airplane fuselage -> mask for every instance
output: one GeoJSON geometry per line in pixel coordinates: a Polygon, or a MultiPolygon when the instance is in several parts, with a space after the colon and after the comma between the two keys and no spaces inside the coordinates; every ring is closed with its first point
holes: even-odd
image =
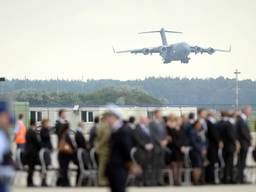
{"type": "Polygon", "coordinates": [[[164,52],[160,52],[160,56],[161,55],[165,64],[170,63],[172,61],[181,61],[181,63],[188,63],[189,59],[188,56],[190,53],[190,47],[187,43],[183,42],[179,43],[172,44],[167,46],[167,50],[164,52]]]}

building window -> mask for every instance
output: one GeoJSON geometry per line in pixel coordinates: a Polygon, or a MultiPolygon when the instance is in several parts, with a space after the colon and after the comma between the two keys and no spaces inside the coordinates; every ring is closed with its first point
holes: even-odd
{"type": "Polygon", "coordinates": [[[147,111],[147,117],[149,118],[153,118],[154,112],[152,111],[147,111]]]}
{"type": "Polygon", "coordinates": [[[89,111],[82,111],[81,114],[81,120],[84,122],[93,122],[93,112],[89,111]]]}
{"type": "Polygon", "coordinates": [[[32,121],[36,121],[36,112],[35,111],[31,111],[30,114],[30,120],[32,121]]]}
{"type": "Polygon", "coordinates": [[[40,112],[35,111],[31,111],[30,114],[30,119],[33,121],[37,122],[38,121],[42,121],[42,112],[38,111],[40,112]]]}
{"type": "Polygon", "coordinates": [[[93,122],[93,112],[88,112],[88,122],[93,122]]]}

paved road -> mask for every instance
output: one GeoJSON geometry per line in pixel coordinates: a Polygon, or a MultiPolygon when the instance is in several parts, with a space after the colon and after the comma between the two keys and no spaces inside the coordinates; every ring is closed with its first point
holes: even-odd
{"type": "MultiPolygon", "coordinates": [[[[137,188],[130,188],[126,191],[129,192],[210,192],[256,192],[256,185],[234,185],[226,186],[221,185],[223,186],[208,186],[192,187],[194,186],[186,187],[155,187],[141,188],[143,187],[137,188]]],[[[12,192],[25,192],[29,191],[38,192],[46,192],[44,191],[51,192],[71,192],[69,191],[76,192],[106,192],[110,191],[106,188],[35,188],[31,189],[25,188],[14,188],[13,187],[12,192]]]]}

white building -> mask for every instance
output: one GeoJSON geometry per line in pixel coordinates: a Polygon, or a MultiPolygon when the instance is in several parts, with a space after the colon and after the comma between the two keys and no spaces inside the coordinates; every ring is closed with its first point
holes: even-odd
{"type": "MultiPolygon", "coordinates": [[[[61,109],[66,109],[67,119],[70,123],[71,127],[71,129],[75,129],[79,121],[80,122],[84,122],[85,124],[86,130],[89,130],[93,123],[93,121],[96,116],[100,116],[106,111],[106,107],[104,106],[99,106],[95,107],[85,106],[62,107],[53,107],[49,106],[51,107],[31,107],[29,108],[30,112],[30,118],[35,120],[39,122],[43,119],[46,118],[50,120],[50,124],[53,126],[58,118],[58,111],[61,109]]],[[[187,114],[191,112],[195,113],[196,115],[197,109],[196,107],[147,107],[125,106],[121,107],[125,119],[129,119],[129,116],[133,116],[137,119],[142,115],[146,116],[151,117],[152,115],[153,110],[158,109],[162,110],[163,115],[166,116],[170,114],[174,114],[178,115],[187,114]]]]}

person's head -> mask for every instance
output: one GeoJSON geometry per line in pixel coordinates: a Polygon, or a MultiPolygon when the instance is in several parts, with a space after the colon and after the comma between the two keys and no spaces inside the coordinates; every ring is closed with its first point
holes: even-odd
{"type": "Polygon", "coordinates": [[[49,120],[47,119],[43,119],[41,123],[42,124],[42,128],[49,128],[49,120]]]}
{"type": "Polygon", "coordinates": [[[8,107],[8,104],[6,102],[0,101],[0,128],[4,129],[5,130],[9,129],[11,125],[11,119],[8,107]]]}
{"type": "Polygon", "coordinates": [[[110,124],[108,125],[112,127],[113,127],[113,126],[116,122],[121,120],[122,116],[122,114],[121,110],[118,106],[111,104],[107,106],[107,113],[106,111],[104,115],[106,123],[110,124]]]}
{"type": "Polygon", "coordinates": [[[152,113],[154,114],[154,118],[158,119],[162,119],[162,114],[160,110],[158,109],[157,109],[152,113]]]}
{"type": "Polygon", "coordinates": [[[200,120],[196,120],[194,124],[194,128],[198,131],[202,129],[202,126],[200,120]]]}
{"type": "Polygon", "coordinates": [[[23,114],[19,114],[18,117],[19,120],[23,121],[24,119],[24,115],[23,114]]]}
{"type": "Polygon", "coordinates": [[[94,123],[97,124],[98,124],[100,120],[98,116],[97,115],[94,119],[94,123]]]}
{"type": "Polygon", "coordinates": [[[130,124],[134,124],[136,119],[135,118],[134,116],[130,116],[128,121],[130,124]]]}
{"type": "Polygon", "coordinates": [[[217,113],[212,110],[209,110],[207,114],[207,117],[215,117],[216,114],[217,113]]]}
{"type": "Polygon", "coordinates": [[[246,106],[242,108],[242,113],[243,113],[248,117],[252,115],[252,107],[250,106],[246,106]]]}
{"type": "Polygon", "coordinates": [[[149,124],[149,120],[148,117],[144,116],[141,116],[140,119],[140,124],[142,124],[146,126],[150,125],[149,124]]]}
{"type": "Polygon", "coordinates": [[[175,115],[174,114],[170,114],[167,119],[167,126],[170,128],[175,128],[177,125],[177,120],[175,115]]]}
{"type": "Polygon", "coordinates": [[[199,108],[201,109],[198,109],[198,114],[199,118],[206,119],[207,117],[207,113],[206,109],[202,108],[199,108]]]}
{"type": "Polygon", "coordinates": [[[36,129],[36,121],[33,119],[31,119],[30,122],[30,126],[32,129],[36,129]]]}
{"type": "Polygon", "coordinates": [[[84,123],[83,122],[79,122],[77,126],[79,126],[77,127],[83,129],[84,127],[84,123]]]}
{"type": "Polygon", "coordinates": [[[195,120],[195,114],[191,112],[190,112],[188,116],[188,119],[191,120],[195,120]]]}
{"type": "Polygon", "coordinates": [[[59,118],[66,119],[66,110],[64,109],[60,109],[58,113],[59,118]]]}
{"type": "Polygon", "coordinates": [[[225,111],[221,111],[221,116],[222,118],[227,117],[228,117],[228,113],[225,109],[225,111]]]}

